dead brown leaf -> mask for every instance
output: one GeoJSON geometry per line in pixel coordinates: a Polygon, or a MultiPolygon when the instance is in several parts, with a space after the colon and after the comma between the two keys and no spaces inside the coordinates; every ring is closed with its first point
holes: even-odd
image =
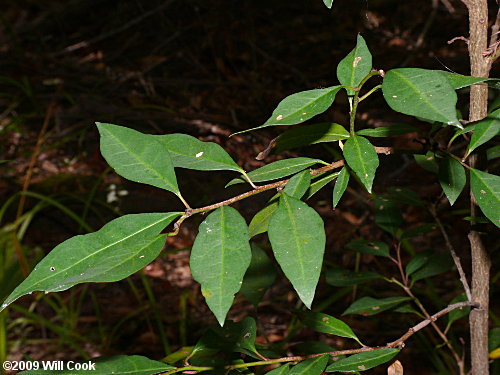
{"type": "Polygon", "coordinates": [[[388,369],[387,371],[388,375],[404,375],[404,372],[403,367],[400,361],[396,360],[388,369]]]}

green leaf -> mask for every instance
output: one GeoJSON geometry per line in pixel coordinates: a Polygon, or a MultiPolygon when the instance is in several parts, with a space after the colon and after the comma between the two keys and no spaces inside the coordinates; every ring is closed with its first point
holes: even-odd
{"type": "Polygon", "coordinates": [[[361,136],[378,137],[385,137],[401,135],[416,132],[418,132],[418,129],[412,126],[404,124],[395,124],[390,126],[373,128],[363,129],[356,132],[356,134],[361,136]]]}
{"type": "Polygon", "coordinates": [[[97,232],[73,237],[56,246],[48,255],[37,264],[31,273],[7,298],[1,308],[3,309],[19,297],[34,291],[57,292],[66,290],[77,284],[87,282],[113,282],[123,279],[144,267],[158,256],[165,242],[165,235],[158,235],[163,229],[182,213],[149,213],[125,215],[108,223],[97,232]]]}
{"type": "Polygon", "coordinates": [[[171,134],[167,135],[154,136],[168,150],[174,167],[198,170],[202,171],[221,170],[226,170],[241,172],[245,172],[230,156],[220,145],[212,142],[203,142],[192,136],[184,134],[171,134]]]}
{"type": "Polygon", "coordinates": [[[391,234],[395,236],[401,228],[403,224],[403,220],[400,208],[398,206],[394,201],[384,196],[380,196],[375,199],[375,221],[377,225],[391,234]]]}
{"type": "Polygon", "coordinates": [[[288,363],[286,364],[281,366],[265,374],[270,375],[288,375],[289,373],[289,369],[290,365],[288,363]]]}
{"type": "Polygon", "coordinates": [[[299,199],[306,193],[310,186],[311,180],[310,170],[306,170],[299,173],[292,177],[289,181],[285,186],[283,190],[285,193],[292,197],[299,199]]]}
{"type": "Polygon", "coordinates": [[[267,290],[273,283],[277,275],[276,269],[264,250],[263,250],[254,243],[251,243],[252,257],[250,265],[245,274],[241,288],[240,293],[244,294],[253,305],[257,306],[260,301],[267,290]]]}
{"type": "Polygon", "coordinates": [[[377,299],[370,297],[363,297],[353,303],[346,309],[342,315],[354,314],[358,314],[366,316],[371,316],[392,308],[406,301],[411,300],[411,297],[389,297],[385,298],[377,299]]]}
{"type": "Polygon", "coordinates": [[[209,328],[195,346],[193,350],[192,355],[208,349],[213,349],[228,352],[239,352],[253,356],[255,356],[257,352],[255,345],[256,331],[256,323],[254,319],[250,317],[246,317],[241,322],[234,322],[230,320],[225,322],[223,327],[213,326],[209,328]]]}
{"type": "Polygon", "coordinates": [[[359,136],[351,136],[346,142],[344,146],[343,153],[346,161],[350,168],[352,168],[369,193],[371,193],[376,170],[379,164],[379,159],[374,147],[366,138],[359,136]]]}
{"type": "Polygon", "coordinates": [[[462,135],[470,132],[474,130],[477,123],[478,122],[472,122],[474,123],[469,123],[467,126],[462,129],[459,129],[457,128],[454,134],[450,139],[448,142],[448,147],[450,147],[456,138],[457,138],[462,135]]]}
{"type": "Polygon", "coordinates": [[[414,283],[415,282],[422,279],[432,277],[440,274],[450,270],[454,265],[453,261],[449,253],[440,253],[442,254],[437,254],[430,257],[425,265],[413,273],[412,279],[414,283]]]}
{"type": "Polygon", "coordinates": [[[192,248],[190,260],[191,271],[194,279],[201,284],[202,293],[210,309],[216,317],[219,323],[223,326],[226,315],[230,308],[235,294],[240,289],[244,275],[251,261],[251,251],[249,240],[248,228],[244,219],[233,207],[223,206],[213,212],[200,224],[199,231],[192,248]]]}
{"type": "Polygon", "coordinates": [[[280,152],[291,149],[324,142],[333,142],[346,139],[350,137],[350,135],[344,127],[336,123],[331,123],[327,122],[317,124],[305,125],[288,130],[282,133],[278,138],[276,142],[276,152],[280,153],[280,152]]]}
{"type": "Polygon", "coordinates": [[[255,130],[271,126],[289,125],[293,125],[301,123],[327,110],[332,105],[336,95],[342,86],[333,86],[328,88],[309,90],[293,94],[287,97],[281,101],[273,112],[271,116],[263,125],[250,129],[234,133],[233,135],[255,130]]]}
{"type": "Polygon", "coordinates": [[[500,145],[499,145],[488,148],[486,151],[487,159],[488,160],[492,160],[500,157],[500,145]]]}
{"type": "Polygon", "coordinates": [[[361,345],[363,345],[348,325],[342,321],[331,316],[326,314],[307,311],[302,312],[298,312],[297,314],[302,323],[306,326],[314,330],[314,331],[347,338],[353,339],[361,345]]]}
{"type": "Polygon", "coordinates": [[[436,121],[463,128],[458,120],[455,107],[457,102],[457,96],[455,90],[444,76],[439,72],[424,69],[410,68],[402,68],[400,69],[394,69],[387,72],[383,81],[382,89],[385,100],[393,110],[406,114],[432,121],[436,121]]]}
{"type": "Polygon", "coordinates": [[[333,1],[335,0],[323,0],[324,4],[328,7],[327,8],[331,9],[333,4],[333,1]]]}
{"type": "Polygon", "coordinates": [[[434,253],[435,252],[431,250],[427,250],[420,253],[419,253],[410,260],[407,265],[405,269],[405,273],[408,277],[409,276],[421,268],[426,264],[430,261],[429,260],[434,253]]]}
{"type": "MultiPolygon", "coordinates": [[[[342,85],[353,87],[357,87],[360,83],[370,72],[372,68],[372,56],[362,36],[358,34],[356,47],[342,60],[340,62],[337,67],[337,78],[342,85]]],[[[355,91],[351,89],[346,89],[348,95],[354,95],[355,91]]]]}
{"type": "Polygon", "coordinates": [[[349,173],[346,167],[344,166],[340,172],[340,173],[335,184],[333,192],[333,207],[336,207],[344,193],[347,187],[349,180],[349,173]]]}
{"type": "Polygon", "coordinates": [[[346,244],[345,247],[363,254],[367,254],[385,257],[390,258],[389,246],[386,243],[379,241],[355,240],[353,240],[346,244]]]}
{"type": "Polygon", "coordinates": [[[418,165],[429,172],[437,174],[439,168],[434,153],[430,151],[429,151],[424,155],[419,155],[415,154],[413,155],[415,160],[418,165]]]}
{"type": "Polygon", "coordinates": [[[330,182],[339,176],[339,172],[335,172],[314,180],[311,184],[309,189],[307,193],[307,199],[311,198],[311,197],[325,186],[330,182]]]}
{"type": "Polygon", "coordinates": [[[476,124],[469,145],[468,150],[465,156],[467,156],[478,147],[482,145],[500,133],[500,109],[499,109],[489,114],[487,118],[482,120],[476,124]]]}
{"type": "MultiPolygon", "coordinates": [[[[292,158],[280,160],[273,162],[248,173],[248,177],[254,182],[260,182],[283,178],[301,171],[317,163],[327,164],[321,160],[302,157],[297,158],[292,158]]],[[[244,182],[246,182],[242,179],[238,178],[230,181],[225,187],[244,182]]]]}
{"type": "Polygon", "coordinates": [[[498,79],[492,78],[466,76],[450,72],[437,70],[436,72],[442,74],[448,81],[455,90],[462,88],[479,83],[489,81],[498,81],[498,79]]]}
{"type": "MultiPolygon", "coordinates": [[[[455,309],[449,312],[448,317],[448,328],[454,322],[469,315],[471,308],[470,306],[467,306],[461,309],[455,309]]],[[[453,299],[450,303],[450,305],[461,302],[463,302],[467,301],[467,299],[464,292],[453,299]]]]}
{"type": "Polygon", "coordinates": [[[495,175],[486,173],[476,169],[470,168],[470,183],[473,194],[479,206],[486,217],[498,227],[500,227],[500,177],[495,175]]]}
{"type": "Polygon", "coordinates": [[[327,270],[326,275],[326,282],[330,285],[338,287],[350,286],[368,282],[375,279],[379,279],[382,277],[378,274],[373,272],[366,271],[358,272],[352,272],[348,270],[342,269],[335,269],[327,270]]]}
{"type": "Polygon", "coordinates": [[[304,360],[296,365],[289,371],[288,375],[321,375],[327,364],[330,356],[328,355],[323,355],[304,360]]]}
{"type": "Polygon", "coordinates": [[[492,111],[500,108],[500,95],[496,95],[496,96],[489,105],[489,111],[492,111]]]}
{"type": "Polygon", "coordinates": [[[361,353],[353,355],[335,362],[326,368],[325,372],[354,372],[367,370],[387,362],[393,358],[401,350],[390,348],[385,348],[361,353]]]}
{"type": "Polygon", "coordinates": [[[500,347],[500,327],[495,327],[489,331],[488,344],[489,351],[492,351],[497,348],[500,347]]]}
{"type": "Polygon", "coordinates": [[[318,213],[303,202],[284,193],[280,197],[279,206],[271,218],[269,225],[268,235],[276,258],[284,273],[291,282],[303,303],[310,308],[315,293],[315,289],[320,275],[326,241],[323,221],[318,213]]]}
{"type": "Polygon", "coordinates": [[[395,203],[411,205],[418,206],[424,206],[424,204],[416,192],[410,189],[398,187],[390,187],[388,190],[388,194],[385,195],[386,198],[395,203]]]}
{"type": "Polygon", "coordinates": [[[188,357],[192,353],[194,346],[181,346],[174,352],[172,352],[162,359],[164,362],[169,363],[175,363],[179,361],[183,360],[188,357]]]}
{"type": "Polygon", "coordinates": [[[134,355],[129,356],[123,355],[115,355],[117,356],[94,358],[87,362],[81,362],[84,363],[95,363],[95,370],[84,369],[78,370],[74,370],[66,369],[61,371],[49,370],[51,371],[41,370],[22,371],[18,374],[31,375],[51,375],[55,374],[60,375],[87,375],[91,373],[95,375],[123,374],[132,375],[151,375],[165,372],[176,368],[157,361],[155,361],[142,356],[134,355]]]}
{"type": "Polygon", "coordinates": [[[437,229],[437,224],[425,223],[409,230],[405,231],[402,233],[400,238],[401,240],[411,238],[425,234],[431,233],[437,229]]]}
{"type": "Polygon", "coordinates": [[[407,313],[414,314],[422,318],[424,318],[422,314],[418,312],[408,304],[405,304],[393,310],[394,312],[403,313],[407,313]]]}
{"type": "Polygon", "coordinates": [[[445,157],[439,161],[439,170],[438,175],[441,186],[449,201],[450,205],[453,205],[462,191],[466,183],[466,175],[464,167],[456,160],[450,157],[445,157]]]}
{"type": "Polygon", "coordinates": [[[179,196],[180,194],[173,165],[168,150],[152,136],[124,127],[110,124],[100,123],[96,123],[100,134],[100,148],[103,156],[111,167],[120,175],[132,181],[146,184],[161,188],[170,191],[179,196]]]}
{"type": "Polygon", "coordinates": [[[486,224],[490,222],[486,217],[480,216],[466,216],[461,219],[463,220],[470,221],[472,222],[486,224]]]}
{"type": "Polygon", "coordinates": [[[267,232],[269,223],[271,217],[278,207],[278,202],[276,201],[271,203],[265,207],[256,214],[251,221],[249,225],[249,234],[251,238],[259,234],[267,232]]]}

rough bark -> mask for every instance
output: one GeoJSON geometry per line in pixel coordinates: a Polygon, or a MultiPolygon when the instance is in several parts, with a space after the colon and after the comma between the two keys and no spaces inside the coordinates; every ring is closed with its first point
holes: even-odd
{"type": "MultiPolygon", "coordinates": [[[[472,299],[480,304],[480,308],[473,310],[470,315],[471,353],[471,375],[489,375],[488,350],[488,320],[490,265],[489,257],[478,232],[471,230],[469,238],[471,248],[472,270],[472,299]]],[[[490,59],[483,55],[488,46],[488,7],[487,0],[464,0],[469,12],[469,52],[472,76],[488,77],[491,66],[490,59]]],[[[488,90],[486,85],[475,85],[471,87],[469,121],[477,121],[487,116],[487,100],[488,90]]],[[[476,216],[477,209],[471,191],[471,216],[476,216]]],[[[470,167],[477,167],[477,160],[475,155],[470,158],[470,167]]]]}

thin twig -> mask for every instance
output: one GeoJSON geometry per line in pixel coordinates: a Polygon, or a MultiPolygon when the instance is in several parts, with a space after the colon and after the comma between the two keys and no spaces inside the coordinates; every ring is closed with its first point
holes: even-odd
{"type": "Polygon", "coordinates": [[[455,8],[453,6],[449,1],[450,0],[441,0],[441,1],[447,9],[449,13],[453,13],[455,12],[455,8]]]}
{"type": "MultiPolygon", "coordinates": [[[[408,295],[413,298],[414,301],[429,322],[426,325],[430,323],[436,332],[441,338],[450,351],[456,363],[459,368],[459,375],[465,375],[464,362],[455,350],[449,341],[447,337],[435,322],[436,319],[433,319],[433,316],[430,315],[420,301],[416,297],[413,293],[410,288],[406,286],[403,288],[408,295]]],[[[458,305],[465,304],[461,306],[473,306],[477,307],[480,306],[476,303],[471,301],[466,302],[458,303],[458,305]]]]}
{"type": "MultiPolygon", "coordinates": [[[[174,225],[174,231],[168,234],[168,236],[174,236],[178,234],[182,223],[191,216],[195,214],[211,211],[224,206],[230,205],[236,202],[272,189],[276,189],[285,186],[289,179],[286,179],[260,186],[256,186],[252,181],[253,190],[251,190],[233,197],[217,203],[198,208],[192,208],[188,207],[183,215],[178,219],[174,225]]],[[[345,164],[344,160],[340,160],[324,166],[310,171],[311,176],[315,176],[341,167],[345,164]]],[[[395,149],[391,147],[375,147],[376,153],[388,155],[394,153],[395,149]]],[[[372,75],[380,74],[380,72],[376,72],[372,75]]]]}
{"type": "Polygon", "coordinates": [[[430,206],[429,210],[440,230],[445,241],[447,247],[452,257],[456,267],[459,274],[460,280],[462,283],[468,301],[472,301],[472,296],[470,288],[465,273],[461,264],[461,261],[457,254],[441,221],[437,214],[435,206],[430,206]]]}
{"type": "Polygon", "coordinates": [[[469,306],[478,307],[477,303],[470,301],[461,302],[450,305],[437,313],[429,317],[408,330],[405,334],[398,339],[392,342],[387,344],[387,347],[399,347],[410,337],[414,334],[428,325],[434,323],[438,319],[443,316],[456,309],[462,309],[469,306]]]}
{"type": "MultiPolygon", "coordinates": [[[[223,368],[226,370],[230,370],[274,364],[290,362],[300,362],[307,359],[325,355],[329,355],[335,357],[343,355],[348,355],[390,348],[403,348],[406,341],[413,335],[430,324],[432,324],[438,319],[448,313],[456,309],[461,309],[468,306],[479,307],[476,303],[469,301],[465,302],[461,302],[450,305],[433,315],[428,317],[416,325],[408,329],[408,331],[399,338],[383,346],[371,347],[366,347],[329,352],[320,353],[304,356],[292,356],[253,362],[234,364],[236,365],[228,365],[223,368]]],[[[190,373],[197,373],[203,371],[213,370],[213,367],[197,367],[187,365],[187,366],[169,371],[163,374],[168,375],[181,372],[190,373]]]]}
{"type": "MultiPolygon", "coordinates": [[[[262,193],[262,192],[277,188],[282,187],[290,180],[286,179],[260,186],[256,186],[254,189],[217,203],[198,208],[188,208],[182,216],[178,219],[174,225],[174,232],[169,233],[168,236],[173,236],[177,235],[184,220],[195,214],[211,211],[223,206],[226,206],[254,195],[262,193]]],[[[344,165],[344,160],[340,160],[320,168],[310,171],[311,176],[315,176],[341,167],[344,165]]]]}
{"type": "Polygon", "coordinates": [[[491,28],[491,30],[490,43],[489,41],[490,46],[494,44],[498,39],[499,34],[500,30],[500,4],[498,9],[497,14],[495,21],[495,22],[491,28]]]}
{"type": "Polygon", "coordinates": [[[458,40],[462,40],[463,41],[467,44],[469,43],[469,41],[466,37],[462,36],[457,36],[459,37],[455,37],[450,40],[447,41],[447,45],[448,43],[449,45],[453,43],[458,40]]]}
{"type": "MultiPolygon", "coordinates": [[[[355,91],[354,97],[352,101],[352,107],[350,113],[350,131],[351,135],[355,136],[355,121],[357,109],[358,105],[360,101],[359,96],[360,91],[363,85],[372,77],[377,75],[383,77],[383,71],[377,71],[375,70],[371,72],[360,82],[355,91]]],[[[372,90],[370,93],[373,92],[372,90]]]]}

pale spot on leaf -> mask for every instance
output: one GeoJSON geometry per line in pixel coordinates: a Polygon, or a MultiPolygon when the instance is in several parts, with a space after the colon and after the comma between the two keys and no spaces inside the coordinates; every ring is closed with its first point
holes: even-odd
{"type": "Polygon", "coordinates": [[[363,57],[356,57],[353,62],[353,67],[356,68],[359,62],[362,58],[363,57]]]}
{"type": "Polygon", "coordinates": [[[283,115],[279,115],[276,117],[276,121],[277,119],[278,121],[283,119],[283,115]]]}
{"type": "Polygon", "coordinates": [[[195,155],[197,159],[198,158],[202,156],[204,152],[200,152],[195,155]]]}
{"type": "Polygon", "coordinates": [[[202,288],[201,289],[202,294],[205,298],[209,298],[213,296],[213,293],[209,290],[202,288]]]}
{"type": "Polygon", "coordinates": [[[480,190],[481,195],[482,194],[486,194],[486,191],[482,190],[480,190]]]}

